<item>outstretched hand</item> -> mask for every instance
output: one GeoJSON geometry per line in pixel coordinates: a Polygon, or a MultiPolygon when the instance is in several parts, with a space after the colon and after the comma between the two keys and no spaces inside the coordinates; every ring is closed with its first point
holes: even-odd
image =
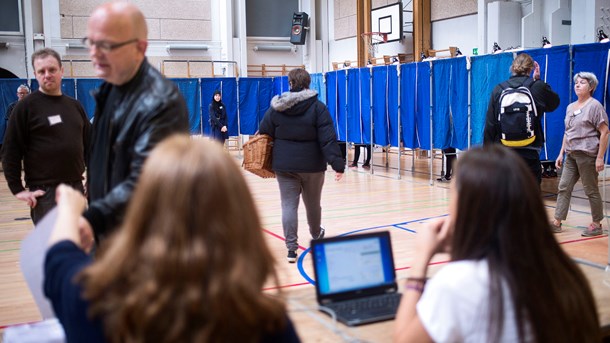
{"type": "Polygon", "coordinates": [[[88,238],[89,243],[83,244],[81,237],[83,236],[80,229],[80,221],[81,215],[85,208],[86,204],[86,199],[80,192],[66,185],[62,184],[57,187],[56,194],[57,209],[58,213],[54,228],[50,238],[49,245],[56,243],[63,240],[71,240],[86,251],[91,249],[91,238],[88,238]]]}
{"type": "Polygon", "coordinates": [[[56,194],[56,201],[58,208],[60,212],[64,211],[69,213],[73,215],[79,215],[84,211],[86,204],[86,200],[84,196],[78,191],[71,187],[64,184],[62,184],[57,187],[56,194]]]}

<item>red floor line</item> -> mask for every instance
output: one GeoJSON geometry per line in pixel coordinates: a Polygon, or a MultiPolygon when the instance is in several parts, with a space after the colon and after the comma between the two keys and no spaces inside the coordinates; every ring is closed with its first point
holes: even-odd
{"type": "Polygon", "coordinates": [[[558,244],[561,244],[575,243],[579,242],[591,240],[603,238],[607,238],[609,236],[605,235],[600,235],[602,236],[590,237],[583,238],[567,241],[565,241],[558,244]]]}
{"type": "MultiPolygon", "coordinates": [[[[275,232],[270,231],[266,229],[261,229],[268,234],[269,234],[283,241],[285,241],[285,239],[284,237],[274,233],[275,232]]],[[[304,247],[299,245],[299,249],[304,251],[304,250],[308,249],[304,247]]]]}

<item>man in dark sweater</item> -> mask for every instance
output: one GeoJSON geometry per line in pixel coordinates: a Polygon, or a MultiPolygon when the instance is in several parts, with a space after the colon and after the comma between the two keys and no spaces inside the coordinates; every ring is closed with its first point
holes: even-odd
{"type": "Polygon", "coordinates": [[[35,225],[49,211],[55,206],[55,188],[61,183],[65,183],[83,192],[83,174],[85,170],[85,154],[89,139],[90,125],[85,111],[80,103],[74,99],[62,94],[61,85],[63,70],[59,54],[50,48],[36,51],[32,56],[32,64],[40,89],[18,102],[12,112],[8,125],[4,142],[4,154],[2,162],[4,172],[10,191],[20,200],[26,202],[31,209],[31,216],[35,225]],[[25,175],[25,188],[22,182],[21,176],[22,162],[25,175]]]}
{"type": "Polygon", "coordinates": [[[88,169],[88,186],[89,206],[81,223],[81,231],[84,247],[93,242],[86,234],[94,234],[98,242],[110,234],[121,224],[125,211],[141,172],[142,167],[151,150],[162,140],[175,133],[189,134],[188,114],[185,102],[176,85],[162,75],[146,61],[145,53],[148,45],[146,20],[141,12],[134,4],[125,2],[109,2],[101,5],[95,9],[88,20],[86,37],[83,41],[88,48],[96,75],[106,81],[94,95],[97,103],[92,130],[92,139],[88,169]]]}

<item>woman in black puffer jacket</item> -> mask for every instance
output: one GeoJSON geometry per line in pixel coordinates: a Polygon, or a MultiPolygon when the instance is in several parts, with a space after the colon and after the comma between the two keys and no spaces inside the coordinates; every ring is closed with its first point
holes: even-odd
{"type": "Polygon", "coordinates": [[[296,262],[298,243],[298,207],[301,194],[306,209],[310,235],[315,239],[324,237],[325,230],[321,226],[321,194],[328,163],[336,173],[334,180],[338,181],[342,178],[345,167],[345,163],[336,140],[334,125],[326,106],[317,99],[317,92],[309,89],[311,79],[309,73],[303,69],[292,69],[288,75],[290,91],[274,97],[268,110],[260,124],[259,132],[274,137],[273,160],[272,168],[276,174],[281,195],[282,211],[282,223],[288,251],[287,260],[291,263],[296,262]]]}

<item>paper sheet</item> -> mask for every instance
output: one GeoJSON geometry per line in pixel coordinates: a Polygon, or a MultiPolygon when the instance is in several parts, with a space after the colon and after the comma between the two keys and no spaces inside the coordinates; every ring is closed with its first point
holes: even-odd
{"type": "Polygon", "coordinates": [[[43,289],[44,273],[44,263],[48,246],[48,241],[56,220],[57,214],[57,208],[50,211],[26,237],[22,242],[20,253],[20,267],[25,279],[43,319],[48,319],[56,317],[50,302],[44,295],[43,289]]]}

